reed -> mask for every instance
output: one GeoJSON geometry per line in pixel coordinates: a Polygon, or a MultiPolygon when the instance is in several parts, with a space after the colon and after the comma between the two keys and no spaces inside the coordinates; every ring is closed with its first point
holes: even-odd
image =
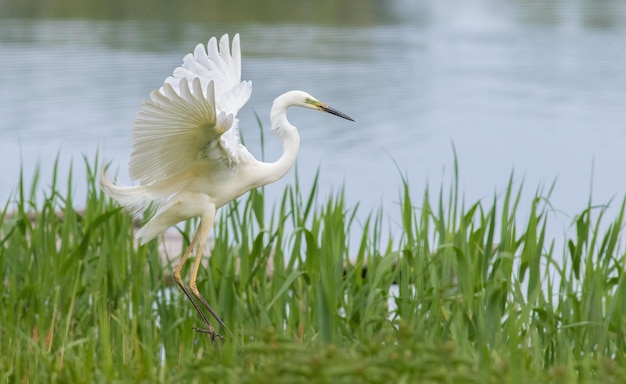
{"type": "MultiPolygon", "coordinates": [[[[525,383],[531,380],[548,383],[620,382],[626,375],[626,259],[623,241],[625,199],[612,219],[606,218],[607,206],[589,205],[575,217],[561,251],[546,234],[553,213],[548,192],[537,189],[528,207],[520,207],[524,190],[511,176],[503,191],[486,200],[466,204],[458,185],[458,166],[449,184],[432,193],[428,188],[416,194],[403,177],[399,188],[401,224],[390,241],[382,241],[387,230],[382,209],[362,216],[357,207],[348,206],[342,189],[327,198],[320,197],[318,177],[306,183],[296,178],[277,201],[266,201],[262,188],[223,208],[215,225],[213,250],[197,281],[203,294],[235,334],[217,347],[204,335],[191,330],[200,323],[190,304],[171,281],[172,266],[162,260],[157,242],[139,247],[134,241],[135,220],[104,195],[97,186],[98,159],[87,161],[86,200],[74,201],[72,169],[62,177],[54,164],[52,184],[41,188],[37,172],[28,186],[23,176],[15,193],[0,211],[0,265],[3,273],[0,288],[0,374],[3,382],[191,382],[340,382],[525,383]],[[60,193],[59,180],[67,180],[67,194],[60,193]],[[358,233],[358,246],[350,248],[354,233],[358,233]]],[[[185,248],[195,221],[181,225],[185,248]]]]}

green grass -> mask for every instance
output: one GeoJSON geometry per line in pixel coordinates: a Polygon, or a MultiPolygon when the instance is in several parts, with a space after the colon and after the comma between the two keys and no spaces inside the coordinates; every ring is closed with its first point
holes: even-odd
{"type": "MultiPolygon", "coordinates": [[[[383,224],[384,213],[381,209],[358,221],[357,208],[348,206],[341,191],[327,198],[319,196],[317,178],[310,182],[294,181],[277,201],[266,201],[261,189],[222,209],[214,229],[214,252],[199,277],[199,289],[235,334],[217,346],[191,328],[202,323],[171,279],[172,267],[163,263],[155,242],[139,248],[133,241],[134,220],[101,192],[96,184],[97,159],[88,169],[86,201],[74,201],[71,169],[66,193],[61,195],[56,166],[51,186],[40,188],[36,174],[29,189],[22,177],[15,196],[0,209],[0,253],[0,376],[3,382],[323,382],[528,383],[621,382],[626,375],[626,256],[623,240],[625,202],[616,208],[615,218],[605,219],[606,207],[589,206],[574,218],[564,251],[545,235],[554,215],[547,194],[538,189],[528,207],[520,207],[524,190],[510,179],[503,191],[490,199],[468,204],[461,199],[456,172],[449,186],[436,191],[411,191],[406,180],[400,180],[401,228],[395,228],[393,240],[383,241],[389,231],[383,224]],[[358,247],[349,248],[357,233],[358,247]]],[[[185,224],[184,234],[188,239],[194,223],[185,224]]]]}

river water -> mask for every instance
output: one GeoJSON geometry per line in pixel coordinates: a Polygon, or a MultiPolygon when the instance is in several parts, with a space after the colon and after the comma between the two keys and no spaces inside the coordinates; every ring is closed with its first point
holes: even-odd
{"type": "MultiPolygon", "coordinates": [[[[557,182],[550,201],[559,212],[561,226],[566,229],[573,215],[584,208],[592,192],[594,202],[604,203],[615,197],[620,203],[626,191],[626,2],[606,1],[596,6],[593,1],[408,1],[368,2],[370,10],[350,12],[361,4],[355,1],[340,9],[331,1],[320,6],[333,7],[321,16],[300,11],[296,16],[282,15],[277,19],[255,19],[253,11],[232,21],[158,18],[68,16],[23,17],[17,10],[0,19],[0,181],[0,201],[6,202],[16,189],[21,165],[27,182],[40,164],[42,185],[50,184],[53,159],[58,155],[61,179],[74,162],[74,190],[81,195],[82,156],[92,159],[98,151],[101,158],[111,162],[120,182],[128,182],[127,170],[132,122],[142,100],[165,79],[195,45],[216,34],[240,32],[243,52],[243,78],[253,81],[253,97],[240,113],[240,128],[252,153],[261,157],[256,112],[265,126],[265,159],[277,159],[282,148],[269,130],[269,109],[275,96],[290,89],[303,89],[357,120],[353,123],[309,110],[289,110],[290,122],[299,127],[302,143],[297,166],[303,185],[308,185],[319,167],[322,195],[344,188],[349,206],[359,203],[364,214],[383,205],[392,233],[399,224],[396,206],[401,186],[401,174],[406,174],[418,202],[427,183],[433,189],[451,178],[455,150],[460,168],[460,184],[467,202],[486,199],[503,190],[513,169],[517,185],[523,181],[528,199],[539,186],[557,182]]],[[[268,190],[270,203],[294,177],[292,173],[268,190]]]]}

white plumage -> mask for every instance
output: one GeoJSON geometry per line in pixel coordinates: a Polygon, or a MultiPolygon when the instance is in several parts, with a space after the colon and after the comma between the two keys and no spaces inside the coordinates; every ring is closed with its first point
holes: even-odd
{"type": "Polygon", "coordinates": [[[193,54],[185,55],[182,66],[177,68],[160,89],[151,93],[149,100],[144,101],[136,119],[133,132],[133,151],[129,165],[129,172],[131,179],[146,183],[154,182],[184,169],[196,160],[206,158],[232,165],[248,158],[248,153],[240,143],[238,127],[237,113],[249,99],[252,91],[251,82],[241,80],[241,65],[239,35],[234,36],[232,50],[232,55],[228,44],[228,34],[220,38],[219,51],[216,38],[210,39],[206,49],[202,44],[198,44],[193,54]]]}
{"type": "Polygon", "coordinates": [[[104,191],[123,205],[135,212],[142,212],[151,204],[157,208],[149,221],[137,232],[137,239],[144,244],[178,222],[195,217],[200,217],[200,223],[192,242],[183,255],[174,273],[174,277],[202,318],[207,328],[201,331],[209,333],[214,340],[216,333],[193,296],[207,309],[221,326],[226,327],[197,290],[196,279],[205,242],[213,223],[217,209],[253,188],[276,181],[286,173],[295,162],[299,146],[299,136],[296,128],[287,121],[286,110],[293,105],[323,111],[348,119],[352,119],[302,91],[290,91],[274,99],[270,114],[272,129],[282,142],[284,151],[276,162],[267,163],[256,160],[240,142],[237,114],[251,96],[251,81],[241,81],[241,59],[239,35],[236,34],[230,48],[228,35],[221,36],[219,44],[213,36],[205,47],[199,44],[192,53],[185,56],[182,63],[165,82],[161,88],[152,92],[149,98],[142,103],[133,127],[133,150],[129,163],[129,174],[131,179],[138,182],[138,186],[118,186],[111,181],[103,170],[100,175],[100,184],[104,191]],[[196,245],[198,249],[189,287],[185,286],[180,275],[182,267],[196,245]]]}

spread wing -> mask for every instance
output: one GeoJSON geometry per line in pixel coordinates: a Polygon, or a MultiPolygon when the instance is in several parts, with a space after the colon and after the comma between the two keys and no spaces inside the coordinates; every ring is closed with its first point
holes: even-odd
{"type": "Polygon", "coordinates": [[[203,45],[199,44],[193,53],[185,56],[182,66],[175,69],[173,76],[167,78],[162,88],[151,93],[150,98],[144,101],[135,121],[133,131],[133,150],[129,166],[130,178],[144,184],[152,182],[182,170],[198,159],[210,159],[222,166],[232,166],[248,160],[250,154],[240,143],[237,114],[251,96],[251,83],[247,81],[241,82],[241,57],[238,34],[233,38],[232,53],[229,48],[228,35],[223,35],[218,46],[216,38],[210,38],[206,51],[203,45]]]}

